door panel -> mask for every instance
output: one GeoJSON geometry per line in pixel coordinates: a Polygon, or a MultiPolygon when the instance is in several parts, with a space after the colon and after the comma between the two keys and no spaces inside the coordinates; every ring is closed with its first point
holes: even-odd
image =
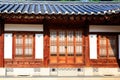
{"type": "Polygon", "coordinates": [[[57,57],[57,31],[53,30],[50,32],[50,63],[53,64],[57,63],[58,62],[57,57]]]}
{"type": "Polygon", "coordinates": [[[66,53],[65,55],[66,51],[66,32],[64,31],[60,31],[62,30],[58,31],[58,37],[59,35],[58,44],[59,48],[58,53],[59,53],[58,60],[60,62],[57,62],[61,64],[66,63],[66,53]]]}

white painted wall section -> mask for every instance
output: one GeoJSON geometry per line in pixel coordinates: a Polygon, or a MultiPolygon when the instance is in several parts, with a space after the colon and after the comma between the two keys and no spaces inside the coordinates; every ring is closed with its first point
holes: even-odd
{"type": "Polygon", "coordinates": [[[38,24],[5,24],[5,31],[43,31],[43,25],[41,24],[42,25],[38,24]]]}
{"type": "Polygon", "coordinates": [[[119,46],[118,44],[119,54],[119,60],[120,58],[120,35],[118,35],[118,40],[119,46]]]}
{"type": "Polygon", "coordinates": [[[43,53],[44,55],[43,51],[44,47],[43,49],[44,45],[43,47],[44,42],[43,39],[43,34],[35,34],[35,59],[43,59],[43,53]]]}
{"type": "Polygon", "coordinates": [[[12,59],[12,33],[5,33],[4,36],[4,59],[12,59]]]}
{"type": "Polygon", "coordinates": [[[120,26],[116,26],[110,25],[106,26],[108,25],[90,25],[89,31],[92,32],[120,32],[120,26]]]}
{"type": "Polygon", "coordinates": [[[89,35],[89,40],[90,42],[89,41],[90,49],[90,59],[97,59],[97,35],[96,34],[93,34],[89,35]]]}

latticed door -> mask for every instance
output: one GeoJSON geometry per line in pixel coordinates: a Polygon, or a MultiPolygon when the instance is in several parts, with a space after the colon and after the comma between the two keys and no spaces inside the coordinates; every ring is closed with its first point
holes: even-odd
{"type": "Polygon", "coordinates": [[[83,38],[82,31],[78,30],[50,30],[50,64],[82,64],[84,62],[83,57],[84,57],[83,52],[84,54],[83,47],[83,38]]]}

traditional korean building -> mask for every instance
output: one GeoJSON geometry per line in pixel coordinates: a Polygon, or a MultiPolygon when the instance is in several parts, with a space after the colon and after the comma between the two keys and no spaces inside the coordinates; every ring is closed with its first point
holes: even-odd
{"type": "Polygon", "coordinates": [[[0,68],[0,75],[7,76],[14,75],[19,76],[17,75],[44,76],[80,76],[111,75],[120,76],[120,68],[119,70],[120,62],[120,6],[120,2],[108,2],[110,3],[104,2],[93,3],[75,2],[40,2],[34,1],[36,2],[0,2],[0,68]]]}

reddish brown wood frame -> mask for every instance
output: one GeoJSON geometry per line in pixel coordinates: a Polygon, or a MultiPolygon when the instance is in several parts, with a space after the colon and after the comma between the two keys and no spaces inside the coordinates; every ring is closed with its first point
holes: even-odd
{"type": "MultiPolygon", "coordinates": [[[[14,31],[8,32],[7,31],[4,33],[13,33],[13,40],[12,38],[13,42],[13,47],[12,45],[13,49],[12,47],[13,51],[12,49],[13,53],[12,51],[13,55],[12,53],[12,59],[5,59],[4,62],[4,66],[7,67],[43,67],[43,60],[41,59],[35,59],[35,33],[42,33],[43,35],[43,32],[18,32],[20,31],[12,32],[14,31]],[[16,39],[16,34],[23,34],[21,35],[32,34],[33,36],[33,43],[32,41],[33,45],[32,48],[33,50],[31,58],[30,56],[29,58],[24,56],[24,52],[23,51],[23,55],[19,57],[16,57],[15,51],[16,47],[15,49],[16,43],[15,45],[16,41],[15,43],[16,39]]],[[[25,44],[23,41],[24,45],[23,43],[23,50],[25,48],[25,44]]],[[[22,36],[23,40],[25,40],[25,36],[22,36]]]]}
{"type": "Polygon", "coordinates": [[[49,51],[49,56],[50,60],[49,65],[55,64],[59,65],[64,64],[62,65],[67,65],[71,64],[72,65],[76,65],[77,63],[77,65],[81,64],[85,64],[84,61],[84,36],[82,33],[82,44],[79,43],[80,46],[81,44],[82,48],[82,55],[77,55],[75,51],[76,51],[76,45],[77,45],[76,41],[76,37],[75,32],[78,31],[82,32],[83,34],[83,31],[79,29],[74,29],[70,30],[72,29],[68,30],[70,29],[65,30],[59,29],[53,30],[53,29],[51,30],[56,32],[57,40],[58,41],[54,42],[56,44],[57,48],[57,53],[54,53],[56,54],[52,56],[49,51]],[[64,43],[65,41],[64,45],[61,46],[65,46],[65,54],[61,56],[60,57],[59,50],[59,44],[60,46],[59,39],[60,37],[58,35],[59,31],[64,31],[65,33],[65,39],[64,43]],[[73,55],[70,56],[67,50],[67,46],[69,46],[69,43],[67,39],[68,39],[67,36],[67,32],[70,32],[68,31],[73,31],[73,41],[71,46],[75,47],[74,48],[73,51],[74,49],[73,55]]]}
{"type": "Polygon", "coordinates": [[[0,19],[0,67],[3,67],[4,65],[4,33],[3,35],[4,31],[4,20],[2,19],[0,19]]]}
{"type": "MultiPolygon", "coordinates": [[[[120,61],[117,59],[112,60],[111,58],[110,60],[104,59],[90,60],[89,55],[89,25],[120,25],[120,14],[114,14],[106,15],[108,14],[102,15],[46,15],[48,14],[42,15],[24,14],[6,14],[2,13],[4,14],[0,14],[0,48],[0,67],[59,67],[63,66],[70,67],[89,67],[87,66],[94,67],[119,67],[119,65],[120,61]],[[44,26],[44,60],[31,60],[27,61],[23,60],[4,60],[4,28],[4,24],[6,23],[15,24],[43,24],[44,26]],[[65,29],[71,28],[71,29],[75,28],[73,29],[77,28],[75,27],[79,28],[83,28],[84,34],[82,35],[84,35],[85,43],[84,47],[85,53],[85,65],[56,65],[50,66],[48,65],[49,61],[49,30],[51,29],[56,29],[60,28],[65,29]],[[5,66],[4,64],[9,64],[5,66]],[[106,62],[108,63],[106,66],[106,62]],[[14,66],[13,64],[14,62],[14,66]],[[4,22],[5,20],[5,23],[4,22]],[[81,27],[80,26],[81,24],[81,27]],[[53,27],[54,25],[54,28],[53,27]],[[6,63],[7,62],[9,63],[6,63]]],[[[118,34],[120,34],[119,32],[118,34]]]]}
{"type": "Polygon", "coordinates": [[[97,40],[97,50],[98,54],[97,55],[97,59],[90,59],[90,65],[93,67],[119,67],[119,63],[118,54],[119,47],[118,49],[118,37],[119,33],[109,33],[103,32],[105,33],[90,33],[93,34],[97,34],[98,35],[97,40]],[[107,53],[107,57],[102,58],[101,56],[100,58],[100,52],[99,54],[100,50],[99,44],[100,42],[99,43],[100,40],[100,35],[107,36],[105,37],[112,35],[110,36],[115,36],[116,38],[116,47],[115,45],[116,49],[116,53],[115,57],[109,57],[108,50],[108,45],[107,47],[108,43],[108,39],[106,39],[107,43],[106,45],[107,53]]]}

